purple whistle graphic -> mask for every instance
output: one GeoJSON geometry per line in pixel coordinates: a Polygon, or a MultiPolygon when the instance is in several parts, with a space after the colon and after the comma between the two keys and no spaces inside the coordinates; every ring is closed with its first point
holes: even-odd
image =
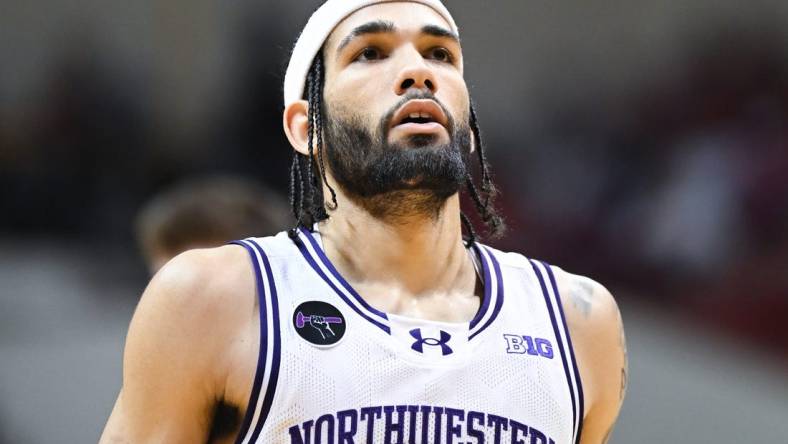
{"type": "Polygon", "coordinates": [[[343,320],[339,317],[325,317],[313,315],[309,316],[305,316],[299,311],[296,316],[296,328],[303,328],[306,323],[311,323],[314,317],[315,321],[319,322],[318,319],[322,319],[325,323],[330,324],[341,324],[343,320]]]}

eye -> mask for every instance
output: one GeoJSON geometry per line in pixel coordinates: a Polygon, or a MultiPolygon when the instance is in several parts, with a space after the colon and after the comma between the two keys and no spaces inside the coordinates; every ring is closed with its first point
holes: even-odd
{"type": "Polygon", "coordinates": [[[381,50],[375,47],[367,47],[361,50],[361,51],[353,61],[372,61],[379,60],[383,58],[383,54],[381,50]]]}
{"type": "Polygon", "coordinates": [[[452,63],[454,59],[451,53],[448,49],[441,47],[436,47],[429,50],[428,54],[428,58],[441,62],[452,63]]]}

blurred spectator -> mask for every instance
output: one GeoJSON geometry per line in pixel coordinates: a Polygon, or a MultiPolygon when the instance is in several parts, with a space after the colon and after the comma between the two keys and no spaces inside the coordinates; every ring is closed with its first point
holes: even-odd
{"type": "Polygon", "coordinates": [[[288,212],[286,203],[280,195],[254,182],[241,178],[226,176],[219,176],[186,181],[154,197],[140,212],[137,221],[137,238],[149,268],[153,274],[174,256],[189,249],[219,246],[231,240],[254,236],[270,235],[287,228],[288,212]]]}

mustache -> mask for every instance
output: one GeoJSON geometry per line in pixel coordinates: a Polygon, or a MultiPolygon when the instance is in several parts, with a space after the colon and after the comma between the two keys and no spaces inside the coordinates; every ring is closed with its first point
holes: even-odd
{"type": "Polygon", "coordinates": [[[447,119],[447,129],[449,134],[453,134],[454,126],[454,120],[451,114],[443,103],[430,91],[412,89],[407,91],[399,101],[394,105],[390,109],[381,119],[380,126],[380,133],[386,141],[391,126],[390,123],[396,113],[403,105],[409,101],[419,99],[426,99],[434,101],[442,110],[447,119]]]}

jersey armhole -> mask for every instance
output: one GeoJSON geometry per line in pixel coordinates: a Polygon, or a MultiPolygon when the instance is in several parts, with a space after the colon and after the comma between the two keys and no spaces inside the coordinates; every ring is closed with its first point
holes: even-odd
{"type": "Polygon", "coordinates": [[[579,444],[581,435],[584,413],[584,395],[570,335],[566,320],[560,295],[552,268],[549,264],[539,261],[529,260],[535,273],[544,296],[545,301],[558,345],[567,382],[573,411],[573,443],[579,444]]]}
{"type": "Polygon", "coordinates": [[[237,444],[250,444],[255,442],[259,437],[270,410],[276,388],[280,365],[281,351],[280,321],[276,288],[269,260],[259,243],[251,239],[233,241],[229,243],[241,246],[249,253],[256,283],[256,292],[259,308],[260,330],[260,341],[257,364],[252,388],[243,421],[235,442],[237,444]]]}

